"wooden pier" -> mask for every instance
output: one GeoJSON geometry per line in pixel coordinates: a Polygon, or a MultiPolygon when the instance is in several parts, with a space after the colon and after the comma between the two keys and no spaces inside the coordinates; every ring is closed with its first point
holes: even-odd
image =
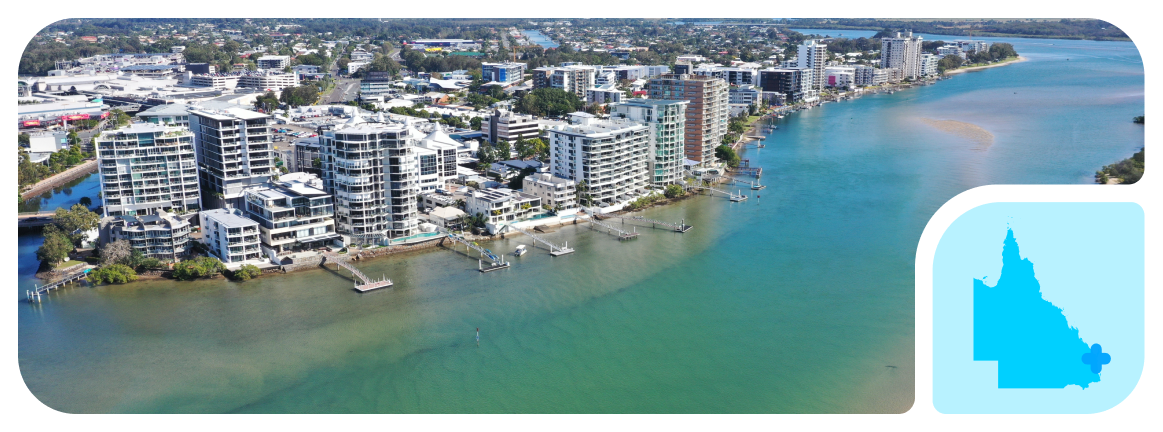
{"type": "Polygon", "coordinates": [[[34,303],[40,303],[42,300],[42,295],[46,295],[50,291],[81,280],[86,278],[91,268],[86,267],[81,270],[67,275],[63,278],[48,284],[42,286],[38,285],[32,291],[26,291],[26,297],[29,302],[34,303]]]}
{"type": "Polygon", "coordinates": [[[348,262],[340,259],[339,254],[328,252],[323,254],[324,259],[320,264],[326,266],[328,261],[333,261],[340,267],[349,270],[355,280],[353,289],[361,293],[393,286],[393,282],[385,277],[380,280],[372,280],[348,262]]]}

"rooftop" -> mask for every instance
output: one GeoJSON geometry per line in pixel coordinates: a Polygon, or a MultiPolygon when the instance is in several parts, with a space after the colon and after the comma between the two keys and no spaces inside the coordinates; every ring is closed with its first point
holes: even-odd
{"type": "Polygon", "coordinates": [[[213,209],[209,210],[204,210],[200,213],[226,227],[230,228],[252,226],[257,226],[258,223],[250,219],[237,214],[230,209],[213,209]]]}

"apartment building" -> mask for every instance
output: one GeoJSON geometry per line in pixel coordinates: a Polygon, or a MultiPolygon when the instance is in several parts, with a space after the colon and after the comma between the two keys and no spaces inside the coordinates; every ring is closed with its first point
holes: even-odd
{"type": "Polygon", "coordinates": [[[511,62],[495,63],[481,62],[482,78],[485,82],[493,82],[500,83],[505,85],[522,81],[524,78],[524,74],[527,67],[525,63],[511,62]]]}
{"type": "Polygon", "coordinates": [[[162,212],[177,212],[196,211],[201,208],[200,191],[194,143],[194,134],[184,127],[173,127],[147,123],[134,123],[120,129],[103,132],[94,139],[98,159],[104,216],[141,215],[150,215],[162,212]]]}
{"type": "Polygon", "coordinates": [[[344,124],[328,129],[321,128],[320,141],[323,158],[322,169],[325,190],[334,196],[336,230],[350,239],[344,243],[384,244],[390,239],[412,235],[418,232],[417,199],[419,192],[419,165],[415,150],[416,143],[421,137],[421,133],[408,123],[367,122],[357,115],[344,124]]]}
{"type": "Polygon", "coordinates": [[[393,85],[394,81],[390,72],[367,72],[360,82],[360,96],[364,98],[372,98],[383,95],[395,93],[396,90],[393,85]]]}
{"type": "Polygon", "coordinates": [[[902,33],[897,32],[895,37],[882,38],[881,63],[881,68],[896,68],[901,70],[905,78],[914,79],[921,75],[920,62],[922,51],[923,38],[919,36],[913,36],[912,31],[902,33]]]}
{"type": "Polygon", "coordinates": [[[157,213],[140,215],[121,215],[102,218],[101,229],[103,243],[120,240],[126,240],[132,248],[141,252],[144,257],[175,261],[188,254],[190,247],[190,224],[186,220],[164,211],[159,210],[157,213]]]}
{"type": "Polygon", "coordinates": [[[242,207],[242,193],[245,188],[259,186],[268,182],[274,169],[272,147],[271,116],[237,107],[215,109],[202,107],[189,110],[190,128],[194,133],[203,202],[206,208],[242,207]]]}
{"type": "Polygon", "coordinates": [[[241,76],[227,76],[215,74],[199,74],[191,76],[189,82],[191,86],[199,87],[203,87],[221,90],[222,89],[232,89],[238,87],[241,76]]]}
{"type": "Polygon", "coordinates": [[[799,45],[797,50],[796,67],[802,69],[808,69],[812,71],[811,84],[811,89],[818,91],[823,89],[825,77],[825,66],[828,58],[827,45],[817,40],[808,40],[803,42],[799,45]]]}
{"type": "Polygon", "coordinates": [[[825,68],[825,86],[835,88],[851,88],[855,86],[855,67],[839,66],[833,66],[825,68]]]}
{"type": "Polygon", "coordinates": [[[966,53],[974,53],[982,51],[987,51],[990,47],[990,43],[985,41],[963,40],[956,40],[952,42],[966,53]]]}
{"type": "Polygon", "coordinates": [[[930,76],[937,75],[939,70],[938,65],[941,56],[928,53],[923,53],[921,59],[921,76],[930,76]]]}
{"type": "Polygon", "coordinates": [[[953,44],[942,46],[937,48],[938,55],[942,57],[950,55],[958,56],[964,59],[967,57],[964,51],[959,46],[953,44]]]}
{"type": "Polygon", "coordinates": [[[568,65],[570,66],[536,68],[532,72],[534,89],[545,88],[556,88],[573,93],[584,100],[586,90],[594,86],[597,70],[596,66],[582,65],[568,65]]]}
{"type": "Polygon", "coordinates": [[[293,157],[294,165],[291,171],[312,173],[318,175],[322,173],[320,169],[322,161],[321,158],[320,146],[318,137],[312,138],[304,138],[297,140],[292,144],[293,148],[293,157]],[[319,160],[319,164],[316,164],[316,160],[319,160]]]}
{"type": "Polygon", "coordinates": [[[670,185],[683,179],[684,140],[686,127],[686,114],[690,101],[681,100],[631,99],[611,107],[611,117],[624,119],[645,124],[649,128],[648,141],[647,169],[650,176],[649,181],[655,185],[670,185]]]}
{"type": "Polygon", "coordinates": [[[734,105],[749,105],[762,102],[762,90],[755,85],[746,84],[746,85],[733,86],[729,88],[728,97],[729,104],[734,105]]]}
{"type": "Polygon", "coordinates": [[[600,120],[589,116],[574,116],[574,124],[554,126],[548,130],[550,151],[550,169],[553,175],[580,183],[585,182],[590,205],[607,206],[627,201],[641,194],[650,183],[649,172],[649,151],[650,127],[627,119],[600,120]]]}
{"type": "Polygon", "coordinates": [[[483,119],[481,126],[481,131],[484,139],[494,144],[500,140],[504,140],[512,143],[519,139],[530,139],[537,138],[540,133],[538,123],[533,116],[516,114],[498,108],[487,118],[483,119]]]}
{"type": "Polygon", "coordinates": [[[538,173],[523,177],[522,192],[540,198],[542,205],[557,211],[573,209],[577,207],[576,196],[576,181],[555,176],[548,173],[538,173]]]}
{"type": "Polygon", "coordinates": [[[649,80],[649,98],[661,100],[685,100],[690,102],[686,111],[685,122],[684,146],[685,158],[704,164],[713,163],[716,159],[714,153],[726,133],[729,119],[728,84],[723,79],[705,76],[689,74],[678,75],[670,74],[649,80]]]}
{"type": "Polygon", "coordinates": [[[777,92],[785,94],[788,102],[793,103],[799,102],[805,100],[809,94],[811,83],[810,77],[811,73],[811,69],[787,68],[773,69],[765,69],[760,71],[760,86],[764,92],[777,92]]]}
{"type": "Polygon", "coordinates": [[[368,52],[362,49],[358,49],[353,51],[349,55],[350,61],[357,62],[371,62],[374,58],[374,53],[368,52]]]}
{"type": "Polygon", "coordinates": [[[758,72],[756,68],[732,67],[728,67],[712,64],[704,64],[694,69],[693,74],[712,77],[723,79],[730,85],[749,85],[756,84],[758,72]]]}
{"type": "Polygon", "coordinates": [[[421,193],[433,191],[440,188],[444,188],[447,182],[457,178],[457,153],[463,146],[443,131],[441,125],[435,125],[434,129],[425,137],[419,140],[415,150],[419,167],[419,188],[421,193]]]}
{"type": "Polygon", "coordinates": [[[506,224],[527,219],[543,212],[541,197],[504,188],[490,188],[485,190],[474,191],[467,196],[465,201],[466,213],[470,215],[484,215],[486,219],[486,228],[490,233],[495,234],[506,224]]]}
{"type": "Polygon", "coordinates": [[[264,188],[245,191],[246,211],[247,216],[258,224],[260,240],[263,247],[276,254],[285,252],[318,248],[332,243],[340,238],[335,228],[332,196],[324,191],[322,179],[313,174],[299,172],[284,174],[277,180],[273,180],[264,188]]]}
{"type": "Polygon", "coordinates": [[[585,100],[587,104],[599,104],[618,103],[622,101],[625,95],[622,90],[617,89],[613,83],[604,85],[592,87],[586,90],[585,100]]]}
{"type": "Polygon", "coordinates": [[[203,211],[199,213],[199,220],[202,233],[202,243],[206,245],[210,252],[224,263],[236,263],[252,260],[261,260],[263,255],[260,244],[260,232],[258,223],[244,216],[243,210],[238,208],[221,208],[203,211]]]}

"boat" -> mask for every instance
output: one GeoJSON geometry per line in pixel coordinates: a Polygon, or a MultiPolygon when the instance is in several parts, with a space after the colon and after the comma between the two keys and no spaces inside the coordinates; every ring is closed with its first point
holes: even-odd
{"type": "Polygon", "coordinates": [[[751,185],[751,189],[754,190],[761,190],[765,189],[766,186],[765,185],[761,185],[757,182],[751,185]]]}
{"type": "Polygon", "coordinates": [[[528,252],[526,245],[521,244],[517,246],[513,254],[515,256],[521,256],[526,253],[528,252]]]}

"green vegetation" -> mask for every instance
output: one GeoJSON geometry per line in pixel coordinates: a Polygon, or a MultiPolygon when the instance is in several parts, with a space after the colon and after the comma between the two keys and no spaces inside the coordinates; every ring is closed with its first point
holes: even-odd
{"type": "Polygon", "coordinates": [[[514,104],[514,111],[544,117],[559,117],[569,113],[578,111],[584,108],[585,103],[574,94],[557,88],[541,88],[529,92],[514,104]]]}
{"type": "MultiPolygon", "coordinates": [[[[19,190],[64,171],[83,162],[90,155],[80,150],[79,146],[74,145],[52,154],[47,161],[40,163],[32,162],[28,153],[24,148],[18,146],[18,172],[19,190]]],[[[24,134],[19,134],[20,141],[26,142],[28,136],[24,134]]]]}
{"type": "Polygon", "coordinates": [[[43,244],[37,249],[36,253],[37,259],[49,265],[55,266],[57,263],[62,262],[75,247],[66,234],[62,232],[54,225],[48,225],[43,229],[44,240],[43,244]]]}
{"type": "Polygon", "coordinates": [[[88,280],[92,283],[97,284],[122,284],[138,280],[137,272],[132,268],[126,265],[120,264],[114,264],[91,271],[88,276],[88,280]]]}
{"type": "Polygon", "coordinates": [[[671,199],[679,197],[685,195],[685,190],[680,186],[676,184],[672,184],[666,186],[664,190],[664,196],[671,199]]]}
{"type": "Polygon", "coordinates": [[[279,98],[279,102],[294,107],[313,104],[319,100],[318,86],[311,84],[302,85],[284,88],[279,98]]]}
{"type": "Polygon", "coordinates": [[[626,210],[632,211],[644,208],[662,199],[665,195],[657,193],[653,193],[646,196],[638,198],[628,203],[625,207],[626,210]]]}
{"type": "Polygon", "coordinates": [[[37,258],[47,265],[54,266],[64,260],[81,242],[84,238],[84,233],[97,227],[99,216],[83,205],[77,204],[70,209],[58,208],[54,217],[54,222],[43,229],[44,242],[36,252],[37,258]]]}
{"type": "Polygon", "coordinates": [[[246,281],[261,275],[261,270],[256,266],[249,264],[244,264],[237,270],[230,272],[231,278],[238,281],[246,281]]]}
{"type": "Polygon", "coordinates": [[[278,98],[273,91],[268,91],[268,92],[256,98],[254,105],[256,109],[263,109],[268,112],[277,108],[280,104],[279,96],[278,98]]]}
{"type": "Polygon", "coordinates": [[[183,261],[175,265],[173,276],[179,280],[191,280],[212,277],[225,270],[225,266],[219,259],[212,257],[199,257],[183,261]]]}
{"type": "Polygon", "coordinates": [[[715,156],[732,168],[736,167],[740,164],[741,159],[734,150],[729,146],[724,144],[719,146],[715,150],[715,156]]]}
{"type": "Polygon", "coordinates": [[[544,141],[539,138],[535,138],[528,140],[522,139],[517,140],[514,145],[520,159],[531,159],[543,160],[549,157],[549,147],[544,141]]]}
{"type": "Polygon", "coordinates": [[[1137,124],[1145,124],[1145,116],[1137,116],[1133,118],[1133,122],[1137,124]]]}
{"type": "Polygon", "coordinates": [[[1131,158],[1125,159],[1117,163],[1105,166],[1099,171],[1097,171],[1095,176],[1097,182],[1104,184],[1111,178],[1115,178],[1119,179],[1119,184],[1133,184],[1140,180],[1143,174],[1145,167],[1145,148],[1134,154],[1131,158]]]}
{"type": "Polygon", "coordinates": [[[509,189],[518,190],[523,188],[523,182],[524,178],[535,173],[536,173],[536,169],[530,167],[524,169],[516,176],[512,177],[507,185],[509,189]]]}

